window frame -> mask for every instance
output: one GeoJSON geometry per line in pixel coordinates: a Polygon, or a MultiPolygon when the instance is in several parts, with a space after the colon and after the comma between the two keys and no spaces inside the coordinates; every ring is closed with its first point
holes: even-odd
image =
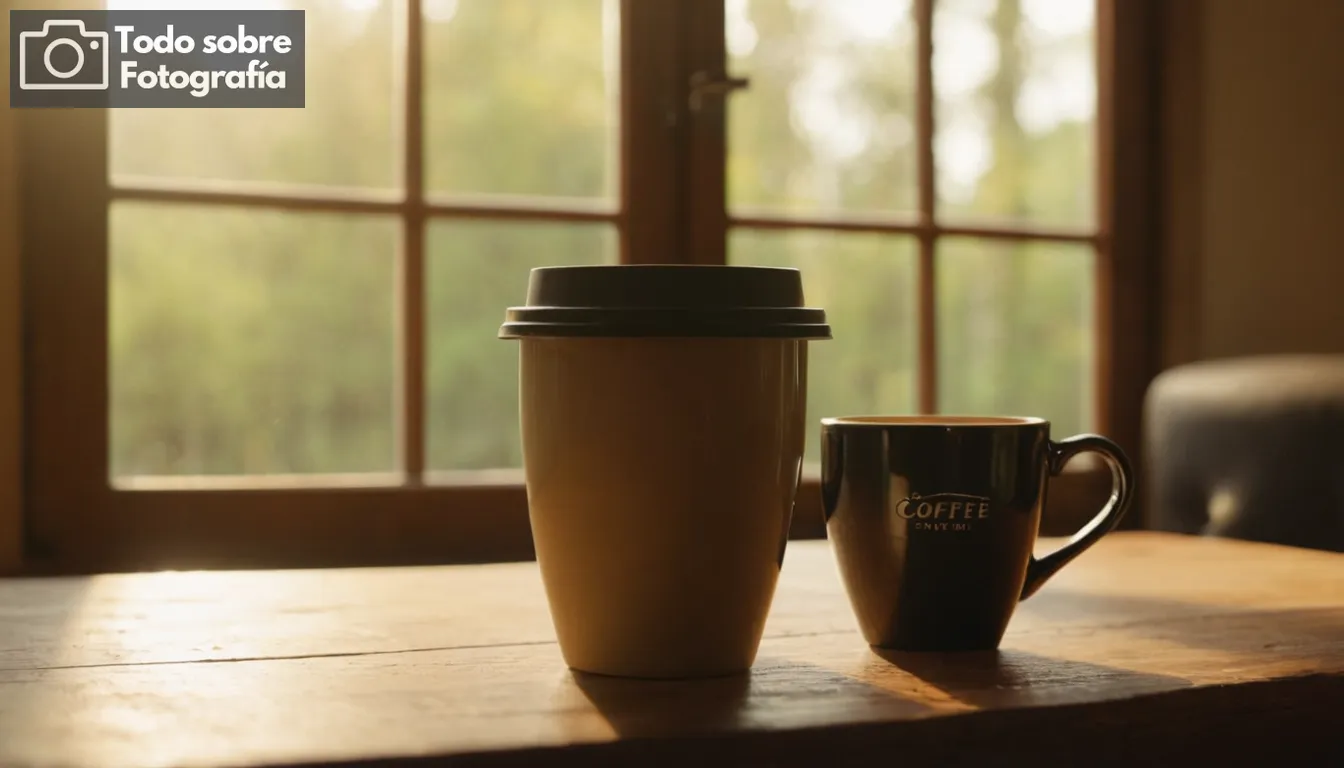
{"type": "MultiPolygon", "coordinates": [[[[0,116],[0,576],[20,570],[23,558],[22,534],[23,474],[22,420],[21,299],[17,165],[15,134],[16,128],[13,110],[5,110],[0,116]]],[[[0,88],[7,104],[9,91],[9,60],[6,56],[0,64],[0,88]]],[[[0,27],[8,40],[8,16],[7,12],[0,27]]]]}
{"type": "MultiPolygon", "coordinates": [[[[406,0],[404,199],[294,197],[287,199],[225,188],[184,188],[138,182],[114,190],[107,175],[107,113],[102,110],[15,110],[23,291],[24,501],[25,567],[36,572],[82,572],[172,568],[364,565],[529,559],[533,554],[521,470],[456,474],[454,485],[428,485],[423,474],[424,333],[423,226],[432,217],[608,221],[618,226],[623,263],[723,262],[728,220],[722,197],[724,133],[722,110],[705,110],[693,118],[685,106],[691,72],[724,70],[723,0],[621,0],[620,194],[616,209],[537,205],[426,201],[422,175],[419,0],[406,0]],[[245,487],[223,480],[207,491],[158,486],[116,489],[108,480],[108,388],[87,383],[108,381],[108,205],[126,198],[328,210],[400,212],[406,222],[399,264],[404,378],[400,399],[403,461],[410,475],[310,479],[302,487],[245,487]]],[[[1148,297],[1150,150],[1141,140],[1149,133],[1151,1],[1098,0],[1098,198],[1103,202],[1098,222],[1098,427],[1136,451],[1138,416],[1153,347],[1148,297]]],[[[940,234],[983,234],[1013,238],[1022,232],[948,227],[926,219],[893,225],[921,239],[921,294],[932,295],[932,241],[940,234]]],[[[1054,505],[1088,507],[1102,489],[1094,472],[1076,469],[1052,487],[1054,505]]],[[[800,487],[793,534],[808,538],[824,533],[815,477],[800,487]]],[[[920,348],[921,393],[936,392],[933,335],[923,333],[920,348]]],[[[921,85],[931,85],[929,25],[920,23],[921,85]]],[[[932,204],[932,156],[921,157],[920,200],[932,204]]],[[[921,89],[920,130],[932,127],[931,90],[921,89]]],[[[932,0],[914,0],[921,22],[931,18],[932,0]]],[[[932,300],[920,304],[920,321],[932,321],[932,300]]],[[[90,8],[98,3],[78,0],[61,5],[90,8]]]]}
{"type": "MultiPolygon", "coordinates": [[[[1090,228],[943,222],[938,216],[935,149],[935,101],[932,33],[936,0],[912,0],[916,37],[916,102],[915,130],[918,202],[914,215],[886,214],[880,216],[783,214],[764,211],[741,214],[729,212],[724,175],[727,158],[726,109],[707,109],[698,114],[696,130],[691,134],[690,165],[700,215],[691,217],[696,260],[719,265],[726,262],[728,234],[732,229],[866,233],[910,236],[918,242],[917,287],[917,408],[922,415],[938,412],[938,330],[936,301],[937,249],[940,240],[951,237],[966,237],[999,242],[1057,242],[1089,247],[1096,255],[1096,289],[1099,296],[1112,280],[1110,251],[1112,211],[1107,203],[1113,174],[1109,166],[1110,128],[1105,103],[1110,74],[1103,64],[1107,23],[1101,18],[1107,2],[1097,2],[1097,67],[1098,77],[1095,185],[1097,189],[1096,225],[1090,228]]],[[[715,73],[725,73],[727,66],[724,48],[724,5],[718,0],[688,0],[697,16],[690,48],[701,53],[701,67],[715,73]]],[[[1099,374],[1110,367],[1108,343],[1097,343],[1099,374]]],[[[1098,397],[1094,420],[1104,430],[1110,420],[1098,397]]]]}

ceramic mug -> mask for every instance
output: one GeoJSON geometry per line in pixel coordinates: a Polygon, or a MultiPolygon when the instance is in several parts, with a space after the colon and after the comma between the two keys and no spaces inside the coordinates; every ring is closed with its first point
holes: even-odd
{"type": "Polygon", "coordinates": [[[904,651],[990,650],[997,648],[1017,604],[1035,593],[1050,577],[1119,524],[1134,494],[1134,476],[1126,454],[1113,442],[1096,434],[1051,440],[1049,422],[1038,418],[931,416],[873,417],[822,419],[822,490],[827,532],[862,633],[871,646],[904,651]],[[1112,469],[1113,490],[1103,509],[1064,546],[1039,560],[1032,555],[1049,482],[1073,456],[1086,452],[1098,453],[1112,469]]]}

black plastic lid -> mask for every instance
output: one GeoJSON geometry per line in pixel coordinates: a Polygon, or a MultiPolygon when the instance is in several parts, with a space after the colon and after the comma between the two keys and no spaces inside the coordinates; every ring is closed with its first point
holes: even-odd
{"type": "Polygon", "coordinates": [[[797,269],[733,266],[657,265],[539,267],[531,271],[526,306],[508,308],[499,338],[544,337],[694,337],[828,339],[832,336],[822,309],[804,307],[801,275],[797,269]]]}

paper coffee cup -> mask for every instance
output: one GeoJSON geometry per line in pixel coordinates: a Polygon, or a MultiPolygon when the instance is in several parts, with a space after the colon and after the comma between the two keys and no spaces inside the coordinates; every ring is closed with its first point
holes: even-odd
{"type": "Polygon", "coordinates": [[[808,340],[830,338],[824,310],[804,307],[800,273],[791,269],[715,266],[631,266],[544,267],[531,272],[527,305],[509,309],[499,337],[521,340],[520,398],[523,452],[534,544],[562,654],[574,669],[611,675],[664,678],[710,676],[744,671],[753,664],[782,563],[804,448],[808,340]]]}

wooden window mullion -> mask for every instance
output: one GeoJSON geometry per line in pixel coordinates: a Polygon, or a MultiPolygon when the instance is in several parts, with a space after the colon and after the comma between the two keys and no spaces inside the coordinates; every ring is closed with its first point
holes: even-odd
{"type": "Polygon", "coordinates": [[[685,242],[683,178],[685,114],[680,102],[684,90],[680,41],[686,11],[680,2],[650,2],[646,0],[620,0],[620,247],[622,263],[674,263],[686,250],[685,242]]]}
{"type": "Polygon", "coordinates": [[[932,66],[933,48],[933,7],[935,0],[916,0],[914,8],[917,40],[916,125],[919,220],[919,253],[917,286],[918,370],[917,392],[918,408],[921,413],[934,413],[938,410],[937,329],[936,302],[936,185],[934,139],[934,99],[932,66]]]}
{"type": "Polygon", "coordinates": [[[400,371],[400,463],[409,485],[421,484],[425,465],[425,388],[426,364],[425,297],[426,293],[423,120],[423,19],[420,0],[406,0],[403,88],[403,179],[405,203],[402,213],[402,244],[399,266],[399,287],[400,331],[398,339],[398,360],[400,371]]]}
{"type": "Polygon", "coordinates": [[[683,0],[685,15],[683,21],[685,33],[682,75],[683,95],[679,106],[686,117],[686,145],[688,149],[683,197],[685,204],[686,252],[682,255],[686,262],[704,264],[726,264],[728,259],[727,144],[728,117],[732,91],[700,100],[698,110],[691,112],[689,105],[690,80],[697,72],[716,79],[751,73],[729,73],[725,40],[725,0],[683,0]]]}

